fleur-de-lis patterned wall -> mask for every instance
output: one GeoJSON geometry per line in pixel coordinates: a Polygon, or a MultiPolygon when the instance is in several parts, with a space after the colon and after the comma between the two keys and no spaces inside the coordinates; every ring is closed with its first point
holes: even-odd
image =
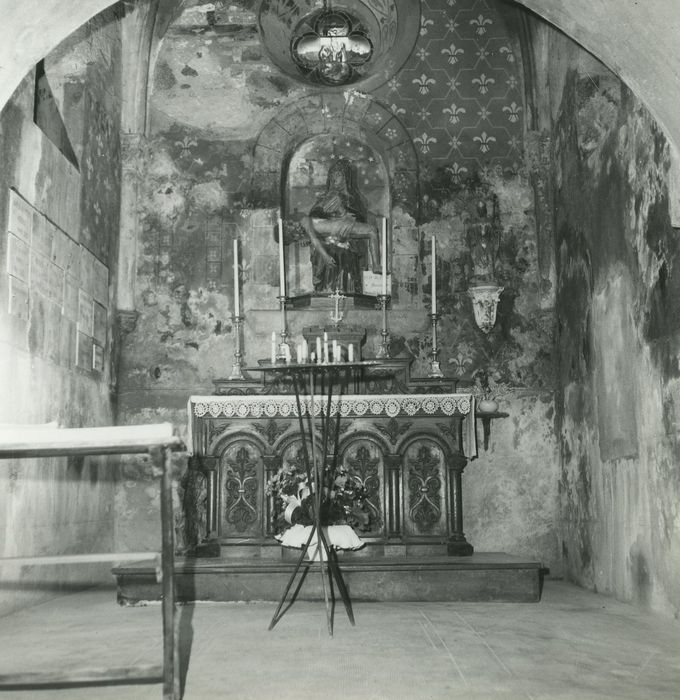
{"type": "Polygon", "coordinates": [[[423,0],[420,33],[412,54],[401,70],[376,92],[376,96],[384,102],[408,129],[422,161],[444,167],[455,181],[463,181],[472,174],[500,166],[505,171],[516,171],[522,158],[523,111],[519,59],[499,3],[484,0],[423,0]]]}

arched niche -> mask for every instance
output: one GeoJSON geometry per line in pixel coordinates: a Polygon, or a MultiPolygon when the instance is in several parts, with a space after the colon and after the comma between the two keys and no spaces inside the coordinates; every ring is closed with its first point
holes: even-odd
{"type": "Polygon", "coordinates": [[[288,252],[287,280],[289,297],[326,296],[337,291],[354,298],[373,296],[381,292],[383,263],[389,271],[391,198],[388,172],[382,154],[367,142],[356,136],[324,133],[305,139],[285,160],[282,175],[282,217],[284,221],[284,241],[288,252]],[[332,264],[326,265],[321,257],[325,251],[333,258],[332,264]]]}

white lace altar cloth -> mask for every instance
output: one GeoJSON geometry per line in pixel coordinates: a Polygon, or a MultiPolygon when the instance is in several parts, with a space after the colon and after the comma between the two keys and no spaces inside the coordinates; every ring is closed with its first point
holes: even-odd
{"type": "MultiPolygon", "coordinates": [[[[474,395],[466,393],[450,394],[397,394],[381,395],[347,394],[331,397],[330,415],[345,417],[373,417],[386,416],[392,418],[399,416],[452,416],[456,414],[475,416],[474,395]]],[[[297,417],[299,413],[296,397],[292,395],[247,395],[225,396],[218,395],[192,396],[188,400],[189,428],[188,444],[193,448],[192,427],[195,419],[204,417],[255,418],[297,417]]],[[[328,408],[328,399],[321,396],[300,396],[300,408],[303,415],[319,416],[328,408]]],[[[475,420],[466,420],[465,440],[466,444],[465,454],[469,457],[476,456],[475,420]]]]}

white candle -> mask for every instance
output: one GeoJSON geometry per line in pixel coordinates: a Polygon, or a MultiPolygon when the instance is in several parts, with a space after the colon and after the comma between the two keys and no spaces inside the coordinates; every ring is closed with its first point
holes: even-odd
{"type": "Polygon", "coordinates": [[[234,282],[234,315],[238,318],[240,309],[239,288],[239,271],[238,248],[238,240],[234,238],[233,245],[233,260],[234,282]]]}
{"type": "Polygon", "coordinates": [[[348,361],[353,363],[354,359],[354,348],[353,344],[350,343],[348,347],[348,361]]]}
{"type": "Polygon", "coordinates": [[[283,231],[282,219],[278,218],[278,232],[279,254],[280,295],[281,297],[285,297],[285,292],[286,288],[285,281],[285,267],[284,254],[283,231]]]}
{"type": "Polygon", "coordinates": [[[386,232],[387,226],[387,218],[383,216],[382,221],[381,255],[382,277],[382,294],[387,295],[387,248],[386,244],[387,240],[386,232]]]}
{"type": "Polygon", "coordinates": [[[329,358],[329,353],[328,336],[327,332],[324,332],[323,349],[323,361],[328,364],[329,358]]]}
{"type": "Polygon", "coordinates": [[[431,253],[432,261],[431,284],[431,313],[436,314],[437,305],[436,300],[436,242],[434,234],[432,237],[432,248],[431,253]]]}
{"type": "Polygon", "coordinates": [[[316,341],[316,359],[318,363],[322,362],[321,345],[321,338],[317,336],[316,341]]]}
{"type": "Polygon", "coordinates": [[[271,363],[274,364],[276,363],[276,334],[273,330],[271,337],[271,363]]]}

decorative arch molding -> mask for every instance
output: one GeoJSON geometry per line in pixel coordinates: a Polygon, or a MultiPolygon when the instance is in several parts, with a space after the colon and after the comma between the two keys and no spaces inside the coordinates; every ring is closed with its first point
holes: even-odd
{"type": "Polygon", "coordinates": [[[407,131],[396,116],[384,105],[370,96],[356,91],[342,93],[319,93],[285,107],[262,129],[254,146],[253,159],[253,177],[251,185],[251,203],[257,207],[278,207],[282,201],[287,165],[293,153],[305,142],[320,135],[337,136],[350,136],[364,143],[382,158],[389,178],[392,205],[401,204],[409,213],[416,213],[418,200],[418,160],[415,147],[407,131]]]}

